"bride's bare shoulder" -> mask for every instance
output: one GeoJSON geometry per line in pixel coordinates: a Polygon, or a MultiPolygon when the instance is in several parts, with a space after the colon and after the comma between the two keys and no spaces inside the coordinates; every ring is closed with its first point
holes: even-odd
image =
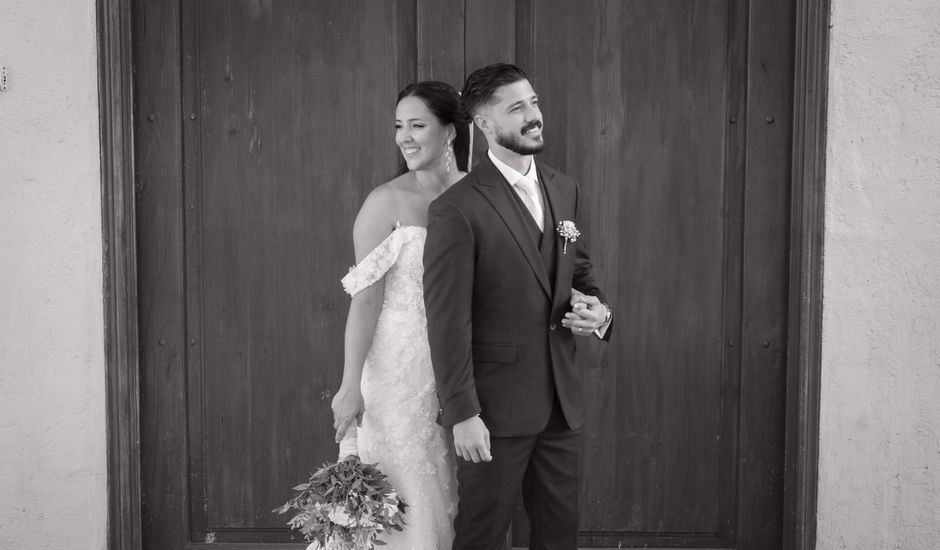
{"type": "Polygon", "coordinates": [[[414,172],[409,171],[380,185],[372,191],[379,191],[384,194],[400,196],[406,193],[413,192],[415,184],[415,177],[414,172]]]}
{"type": "Polygon", "coordinates": [[[364,214],[376,218],[382,218],[386,217],[393,218],[397,215],[402,201],[406,200],[406,194],[412,185],[411,179],[414,175],[409,172],[397,177],[374,188],[369,194],[364,202],[360,211],[360,217],[364,214]]]}
{"type": "Polygon", "coordinates": [[[407,199],[406,194],[409,183],[408,178],[411,174],[407,173],[374,188],[365,199],[356,218],[353,230],[357,253],[357,262],[362,253],[367,252],[383,240],[394,228],[401,218],[402,206],[407,199]]]}

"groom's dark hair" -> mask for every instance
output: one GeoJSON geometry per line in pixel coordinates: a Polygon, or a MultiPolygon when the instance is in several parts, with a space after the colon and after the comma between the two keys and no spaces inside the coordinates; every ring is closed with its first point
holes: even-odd
{"type": "Polygon", "coordinates": [[[479,106],[490,103],[497,89],[501,87],[527,78],[526,74],[520,67],[507,63],[498,63],[483,67],[472,72],[467,78],[460,96],[466,111],[471,117],[475,115],[479,106]]]}

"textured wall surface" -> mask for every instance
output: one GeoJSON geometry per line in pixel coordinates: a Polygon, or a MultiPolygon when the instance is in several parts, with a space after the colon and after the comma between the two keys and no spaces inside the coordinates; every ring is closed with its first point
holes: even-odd
{"type": "Polygon", "coordinates": [[[832,0],[827,175],[823,355],[817,548],[822,549],[934,549],[940,546],[940,3],[935,0],[832,0]]]}
{"type": "Polygon", "coordinates": [[[8,68],[9,88],[0,95],[0,357],[0,550],[72,549],[104,550],[106,535],[106,441],[102,310],[102,257],[95,14],[95,0],[2,0],[0,10],[0,64],[8,68]]]}

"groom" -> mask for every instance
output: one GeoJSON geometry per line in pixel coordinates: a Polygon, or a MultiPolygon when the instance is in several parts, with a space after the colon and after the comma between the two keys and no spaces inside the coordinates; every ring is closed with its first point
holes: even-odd
{"type": "Polygon", "coordinates": [[[441,407],[440,424],[453,428],[454,445],[458,456],[459,508],[455,523],[454,550],[493,550],[503,545],[516,499],[521,492],[531,524],[530,549],[576,549],[583,407],[581,373],[575,363],[575,336],[607,337],[612,313],[595,281],[584,241],[575,234],[584,220],[579,217],[579,188],[573,179],[535,161],[533,155],[543,150],[542,118],[537,97],[521,68],[499,63],[472,72],[461,93],[469,114],[485,136],[490,149],[477,168],[431,203],[424,257],[424,283],[430,347],[441,407]]]}

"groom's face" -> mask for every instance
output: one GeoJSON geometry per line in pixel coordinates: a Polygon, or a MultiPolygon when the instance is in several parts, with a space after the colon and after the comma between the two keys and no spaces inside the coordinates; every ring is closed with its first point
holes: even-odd
{"type": "Polygon", "coordinates": [[[484,131],[490,140],[503,147],[520,155],[529,155],[541,152],[544,147],[542,132],[542,117],[537,96],[528,80],[521,80],[499,88],[494,95],[495,101],[486,106],[481,113],[487,127],[484,131]]]}

